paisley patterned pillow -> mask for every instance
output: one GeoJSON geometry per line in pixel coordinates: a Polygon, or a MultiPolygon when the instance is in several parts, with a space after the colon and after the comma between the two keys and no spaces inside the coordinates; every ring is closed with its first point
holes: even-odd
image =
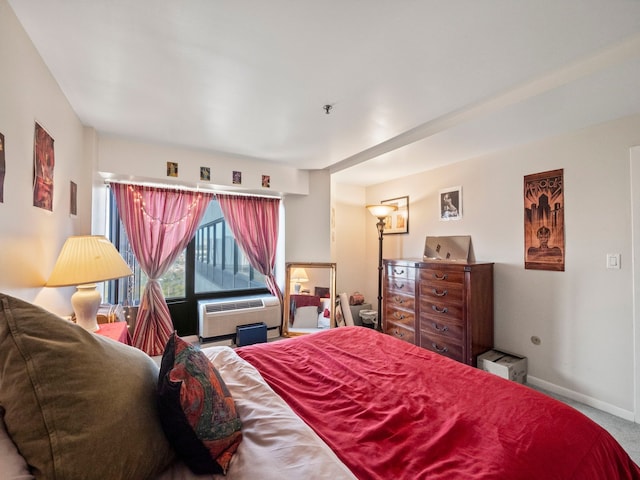
{"type": "Polygon", "coordinates": [[[200,350],[181,339],[177,334],[173,333],[168,341],[162,358],[158,386],[158,402],[162,426],[168,439],[178,455],[195,474],[226,473],[230,461],[242,439],[241,422],[236,411],[234,402],[224,382],[215,368],[200,350]]]}

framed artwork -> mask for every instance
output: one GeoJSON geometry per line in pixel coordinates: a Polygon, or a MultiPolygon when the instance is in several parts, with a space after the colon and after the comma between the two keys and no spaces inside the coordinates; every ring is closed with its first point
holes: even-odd
{"type": "Polygon", "coordinates": [[[409,197],[406,196],[380,201],[382,204],[389,205],[393,205],[397,207],[395,211],[385,219],[385,228],[383,233],[384,235],[391,234],[405,234],[409,232],[409,197]]]}
{"type": "Polygon", "coordinates": [[[203,181],[210,181],[211,176],[210,175],[210,167],[200,167],[200,180],[203,181]]]}
{"type": "Polygon", "coordinates": [[[5,142],[4,135],[0,132],[0,203],[3,203],[4,199],[3,197],[4,187],[4,181],[6,168],[5,161],[5,142]]]}
{"type": "Polygon", "coordinates": [[[238,171],[233,171],[232,178],[232,183],[235,184],[241,184],[242,182],[242,172],[238,171]]]}
{"type": "Polygon", "coordinates": [[[462,186],[457,186],[455,187],[451,187],[439,190],[439,217],[441,221],[458,220],[462,218],[462,186]]]}
{"type": "Polygon", "coordinates": [[[53,199],[54,175],[55,156],[54,155],[54,140],[47,132],[47,131],[36,122],[34,136],[34,168],[33,191],[33,205],[37,207],[52,211],[53,199]]]}
{"type": "Polygon", "coordinates": [[[70,181],[70,215],[77,215],[77,185],[74,181],[70,181]]]}
{"type": "Polygon", "coordinates": [[[266,188],[270,188],[270,176],[268,175],[262,175],[262,187],[266,188]]]}
{"type": "Polygon", "coordinates": [[[174,162],[167,162],[167,176],[172,177],[178,177],[178,163],[174,162]]]}
{"type": "Polygon", "coordinates": [[[563,184],[563,169],[560,169],[524,176],[524,209],[525,269],[560,271],[565,271],[565,260],[564,201],[563,184]]]}

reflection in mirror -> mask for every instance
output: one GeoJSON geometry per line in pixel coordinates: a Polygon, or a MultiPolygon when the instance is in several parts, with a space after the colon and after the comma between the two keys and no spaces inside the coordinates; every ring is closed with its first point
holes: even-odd
{"type": "Polygon", "coordinates": [[[286,263],[285,292],[284,299],[282,336],[292,336],[315,332],[325,329],[335,327],[335,299],[336,267],[335,263],[296,263],[286,263]]]}

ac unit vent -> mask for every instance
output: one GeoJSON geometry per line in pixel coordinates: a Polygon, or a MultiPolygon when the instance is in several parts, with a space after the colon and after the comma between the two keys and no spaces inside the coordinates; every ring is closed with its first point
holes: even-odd
{"type": "Polygon", "coordinates": [[[248,309],[253,308],[263,308],[264,306],[262,299],[257,299],[253,300],[243,301],[230,302],[210,303],[205,306],[206,313],[210,313],[223,312],[227,311],[248,309]]]}
{"type": "Polygon", "coordinates": [[[281,315],[280,302],[276,296],[254,296],[252,297],[240,297],[211,300],[204,300],[199,302],[199,336],[201,340],[211,339],[219,337],[229,337],[235,335],[238,326],[256,323],[265,323],[268,329],[273,331],[277,335],[280,327],[281,315]]]}

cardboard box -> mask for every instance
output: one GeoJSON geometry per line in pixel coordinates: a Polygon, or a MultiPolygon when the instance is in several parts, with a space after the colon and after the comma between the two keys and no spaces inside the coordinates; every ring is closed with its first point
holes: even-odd
{"type": "Polygon", "coordinates": [[[503,378],[525,384],[527,377],[527,358],[517,355],[497,350],[491,350],[478,356],[478,368],[497,375],[503,378]]]}

